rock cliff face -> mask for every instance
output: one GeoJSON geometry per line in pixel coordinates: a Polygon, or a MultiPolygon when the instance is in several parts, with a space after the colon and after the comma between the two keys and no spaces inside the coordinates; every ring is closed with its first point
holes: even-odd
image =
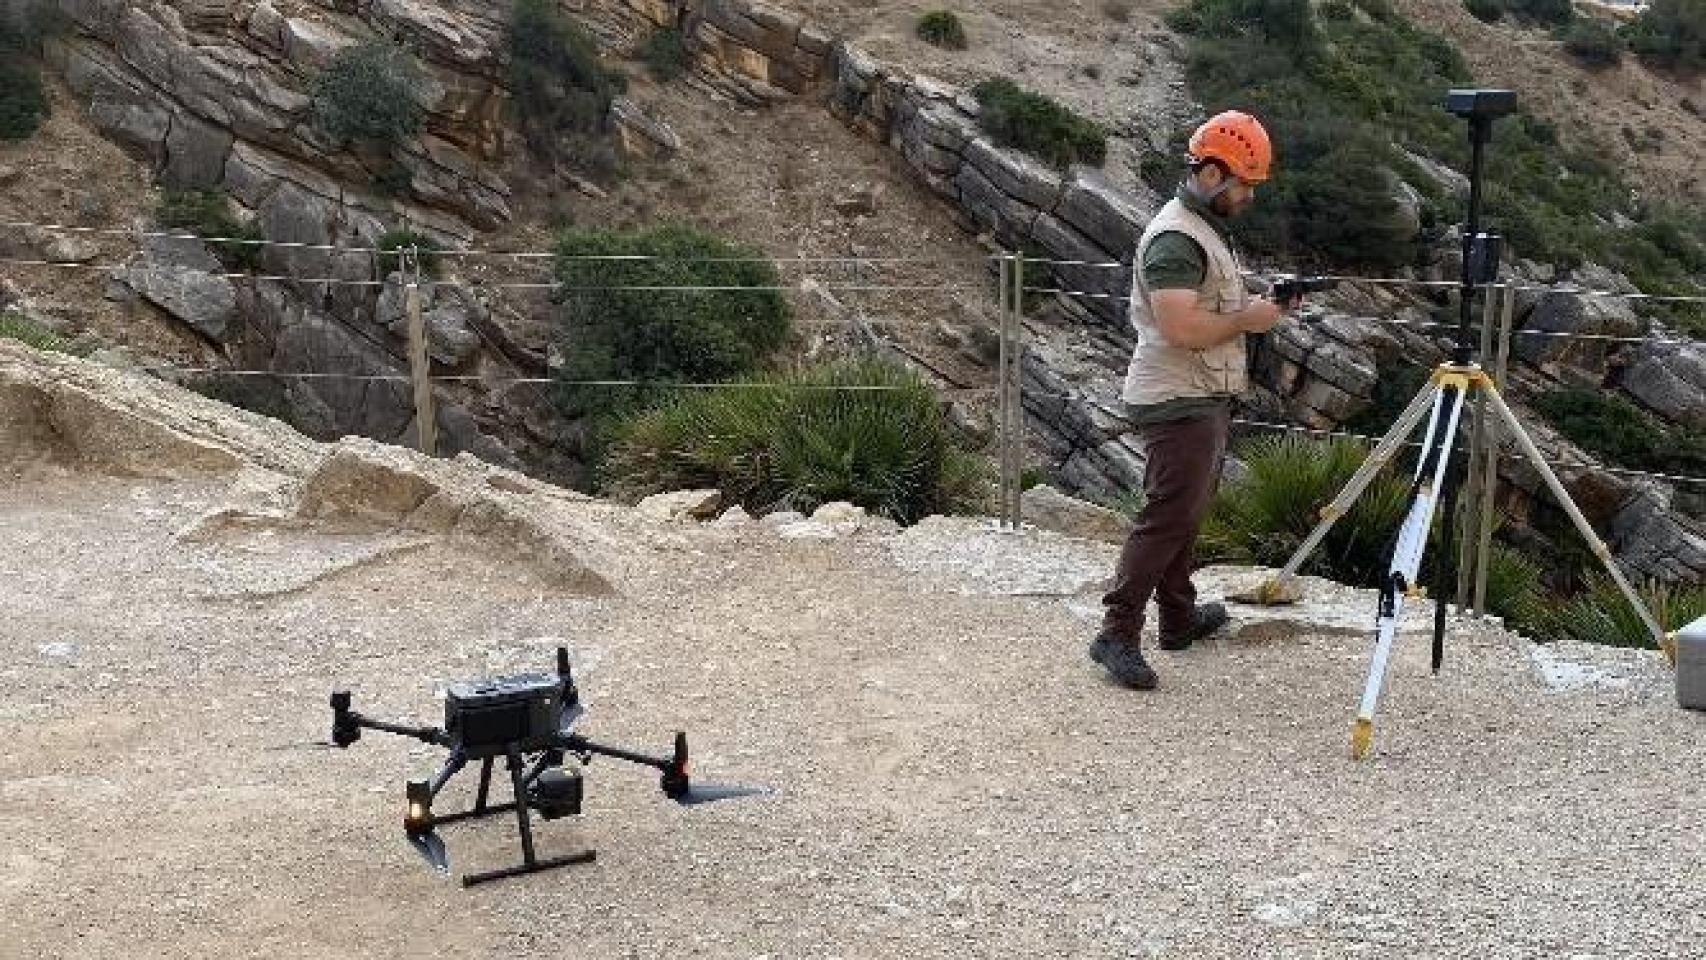
{"type": "Polygon", "coordinates": [[[316,243],[376,238],[382,222],[400,215],[451,240],[465,240],[510,218],[508,185],[491,171],[505,149],[498,53],[503,31],[500,8],[488,4],[399,2],[293,4],[296,14],[287,16],[272,4],[189,0],[185,2],[126,3],[119,0],[62,0],[76,32],[55,45],[52,57],[73,90],[88,101],[93,120],[106,135],[152,161],[166,185],[190,188],[222,187],[281,232],[311,236],[316,243]],[[417,98],[427,115],[426,130],[397,156],[411,177],[400,203],[363,188],[376,172],[325,140],[309,122],[308,81],[342,48],[372,35],[392,38],[418,49],[428,77],[417,98]]]}
{"type": "MultiPolygon", "coordinates": [[[[351,433],[404,444],[414,439],[413,409],[403,371],[403,340],[394,296],[388,316],[385,279],[371,253],[329,252],[321,247],[372,248],[385,232],[403,225],[446,246],[459,246],[510,220],[509,187],[496,172],[508,149],[500,77],[505,10],[488,4],[396,2],[285,4],[190,0],[139,4],[104,0],[63,0],[72,30],[49,46],[50,57],[102,133],[151,165],[162,185],[182,189],[219,189],[238,203],[266,239],[298,246],[262,248],[259,272],[293,282],[226,276],[202,245],[175,240],[148,242],[115,278],[114,297],[143,299],[219,346],[234,366],[287,372],[343,372],[390,380],[256,379],[221,386],[222,394],[282,412],[297,426],[324,440],[351,433]],[[407,176],[383,194],[373,186],[375,173],[355,154],[328,142],[309,121],[311,80],[339,49],[375,35],[400,41],[418,52],[427,80],[417,94],[426,117],[423,131],[394,154],[407,176]]],[[[427,294],[433,359],[444,371],[463,372],[536,360],[494,335],[487,306],[468,291],[427,294]]],[[[478,397],[466,393],[441,400],[439,432],[447,455],[466,450],[511,465],[527,438],[506,427],[534,413],[531,400],[493,417],[478,397]]]]}
{"type": "MultiPolygon", "coordinates": [[[[369,254],[316,250],[317,246],[369,247],[388,229],[403,223],[448,245],[463,245],[512,218],[510,187],[495,171],[512,147],[504,119],[504,28],[509,6],[457,0],[326,0],[287,2],[61,0],[76,30],[53,45],[52,58],[106,135],[148,161],[169,186],[224,189],[249,211],[268,239],[304,246],[266,249],[263,270],[299,281],[249,280],[214,277],[206,250],[146,248],[120,276],[119,295],[143,298],[225,348],[232,360],[281,371],[341,371],[371,375],[367,381],[283,380],[241,386],[289,409],[294,422],[317,437],[354,433],[407,444],[415,429],[403,370],[397,290],[369,254]],[[369,187],[377,171],[323,139],[308,121],[308,82],[339,48],[369,36],[395,37],[417,50],[430,79],[417,94],[428,118],[422,134],[398,153],[408,181],[387,197],[369,187]]],[[[1030,345],[1023,366],[1031,442],[1070,491],[1106,498],[1141,484],[1142,455],[1121,419],[1116,388],[1132,343],[1125,300],[1134,245],[1153,209],[1088,167],[1059,170],[993,144],[977,125],[978,105],[967,92],[883,62],[787,11],[750,0],[561,0],[612,50],[630,50],[660,27],[678,28],[687,40],[692,85],[751,107],[798,97],[821,102],[852,130],[882,143],[974,233],[1046,261],[1027,266],[1028,287],[1070,292],[1046,297],[1026,320],[1030,345]]],[[[1433,364],[1444,355],[1429,313],[1444,303],[1404,299],[1381,288],[1346,287],[1310,323],[1285,325],[1256,345],[1251,415],[1330,429],[1368,406],[1384,372],[1401,363],[1433,364]]],[[[1540,382],[1623,387],[1636,401],[1677,422],[1697,426],[1706,419],[1706,370],[1698,345],[1643,346],[1526,334],[1515,350],[1540,382]]],[[[1667,486],[1635,486],[1608,473],[1581,470],[1570,482],[1608,504],[1602,513],[1626,562],[1643,575],[1698,579],[1706,566],[1706,536],[1667,486]]],[[[500,462],[537,464],[548,457],[551,412],[540,391],[443,391],[439,409],[446,454],[466,450],[500,462]]],[[[543,356],[508,337],[482,297],[448,284],[428,296],[433,362],[445,372],[543,371],[543,356]]],[[[1516,325],[1535,334],[1590,333],[1630,336],[1648,328],[1624,303],[1552,292],[1523,295],[1516,325]]],[[[631,151],[665,157],[677,148],[672,135],[626,103],[615,118],[631,151]]],[[[1515,466],[1505,473],[1517,512],[1544,512],[1538,487],[1515,466]]],[[[1589,268],[1570,279],[1602,289],[1626,280],[1589,268]]],[[[1538,285],[1555,281],[1550,270],[1519,263],[1515,275],[1538,285]]],[[[1452,274],[1445,256],[1432,275],[1452,274]]]]}

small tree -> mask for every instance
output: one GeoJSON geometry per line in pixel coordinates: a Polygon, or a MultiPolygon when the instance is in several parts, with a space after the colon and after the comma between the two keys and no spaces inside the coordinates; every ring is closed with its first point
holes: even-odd
{"type": "Polygon", "coordinates": [[[1564,26],[1572,21],[1574,14],[1571,0],[1507,0],[1508,11],[1517,17],[1541,24],[1556,26],[1564,26]]]}
{"type": "Polygon", "coordinates": [[[11,3],[0,10],[0,140],[21,141],[33,136],[50,113],[49,102],[40,79],[40,51],[42,39],[55,32],[63,22],[56,6],[43,2],[11,3]]]}
{"type": "Polygon", "coordinates": [[[566,381],[638,380],[646,387],[564,386],[558,397],[570,416],[597,416],[649,406],[671,392],[656,386],[678,381],[714,382],[755,370],[785,341],[790,331],[789,313],[773,266],[753,252],[688,227],[667,225],[640,233],[568,230],[558,240],[556,274],[562,285],[558,339],[565,361],[559,372],[566,381]]]}
{"type": "Polygon", "coordinates": [[[425,79],[413,56],[398,46],[382,40],[373,40],[341,50],[312,84],[313,118],[321,130],[341,145],[354,145],[385,152],[417,133],[422,124],[424,110],[412,95],[425,79]]]}
{"type": "Polygon", "coordinates": [[[263,239],[262,231],[253,224],[237,217],[226,194],[215,190],[167,190],[162,196],[154,217],[158,225],[169,230],[183,230],[204,238],[229,238],[231,242],[209,242],[208,248],[227,270],[237,271],[253,270],[259,263],[261,247],[256,241],[263,239]]]}
{"type": "Polygon", "coordinates": [[[1465,8],[1475,17],[1485,23],[1495,23],[1502,19],[1506,11],[1505,0],[1465,0],[1465,8]]]}
{"type": "Polygon", "coordinates": [[[1063,168],[1073,163],[1100,165],[1106,156],[1106,133],[1101,127],[1047,96],[1024,90],[1008,78],[993,78],[978,83],[971,91],[980,104],[979,123],[1000,145],[1016,147],[1063,168]]]}
{"type": "Polygon", "coordinates": [[[958,50],[965,49],[968,44],[967,37],[960,19],[952,11],[939,10],[925,13],[919,20],[916,29],[918,36],[926,42],[941,48],[958,50]]]}
{"type": "Polygon", "coordinates": [[[1251,33],[1298,50],[1314,47],[1319,41],[1319,34],[1314,21],[1309,0],[1197,0],[1167,13],[1167,24],[1179,32],[1199,36],[1226,36],[1241,33],[1251,33]]]}
{"type": "Polygon", "coordinates": [[[679,29],[671,27],[654,31],[640,48],[639,54],[656,79],[667,82],[681,77],[688,68],[689,58],[684,36],[679,29]]]}
{"type": "Polygon", "coordinates": [[[21,141],[33,136],[49,113],[49,105],[39,77],[39,69],[33,62],[0,60],[0,140],[21,141]]]}
{"type": "Polygon", "coordinates": [[[1564,32],[1564,44],[1566,51],[1584,64],[1595,68],[1612,66],[1620,61],[1623,47],[1622,42],[1613,29],[1602,21],[1587,19],[1580,19],[1573,22],[1564,32]]]}
{"type": "Polygon", "coordinates": [[[593,174],[612,174],[616,168],[615,154],[603,142],[609,130],[610,106],[615,95],[623,89],[623,78],[606,70],[600,61],[595,41],[583,28],[565,18],[550,0],[518,0],[510,27],[510,82],[518,118],[525,140],[535,155],[555,161],[565,160],[593,174]]]}

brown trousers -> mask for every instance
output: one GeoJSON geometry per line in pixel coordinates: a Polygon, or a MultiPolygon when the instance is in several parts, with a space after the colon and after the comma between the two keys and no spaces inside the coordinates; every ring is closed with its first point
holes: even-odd
{"type": "Polygon", "coordinates": [[[1145,503],[1122,550],[1112,587],[1104,596],[1104,627],[1137,642],[1148,603],[1153,595],[1159,612],[1162,633],[1181,631],[1191,624],[1197,594],[1191,579],[1199,526],[1215,492],[1227,443],[1230,411],[1222,410],[1144,426],[1139,430],[1146,452],[1145,503]]]}

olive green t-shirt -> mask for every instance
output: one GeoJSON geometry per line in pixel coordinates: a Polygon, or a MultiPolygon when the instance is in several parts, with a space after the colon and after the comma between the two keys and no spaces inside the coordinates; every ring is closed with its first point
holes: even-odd
{"type": "MultiPolygon", "coordinates": [[[[1207,255],[1195,240],[1181,232],[1167,231],[1154,236],[1145,252],[1141,266],[1144,281],[1150,291],[1170,289],[1200,289],[1207,275],[1207,255]]],[[[1221,410],[1229,404],[1225,397],[1184,397],[1146,405],[1126,405],[1127,416],[1135,426],[1187,418],[1221,410]]],[[[1227,234],[1224,219],[1195,197],[1181,187],[1177,194],[1183,204],[1201,217],[1223,236],[1227,234]]]]}

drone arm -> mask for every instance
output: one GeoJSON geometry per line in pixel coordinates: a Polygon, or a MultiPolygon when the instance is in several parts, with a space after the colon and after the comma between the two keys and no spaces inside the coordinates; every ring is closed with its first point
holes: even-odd
{"type": "Polygon", "coordinates": [[[444,731],[435,727],[422,727],[397,724],[371,719],[351,709],[351,697],[349,691],[337,691],[332,694],[330,702],[334,713],[332,740],[339,747],[347,747],[357,741],[363,728],[415,738],[427,743],[447,747],[451,745],[444,731]]]}
{"type": "Polygon", "coordinates": [[[352,711],[349,716],[355,726],[414,738],[430,744],[446,747],[451,745],[444,731],[436,727],[422,727],[391,723],[368,718],[352,711]]]}
{"type": "Polygon", "coordinates": [[[569,752],[601,755],[655,768],[661,771],[669,771],[673,765],[673,760],[655,757],[612,746],[597,743],[576,734],[568,734],[560,737],[558,742],[562,749],[569,752]]]}

